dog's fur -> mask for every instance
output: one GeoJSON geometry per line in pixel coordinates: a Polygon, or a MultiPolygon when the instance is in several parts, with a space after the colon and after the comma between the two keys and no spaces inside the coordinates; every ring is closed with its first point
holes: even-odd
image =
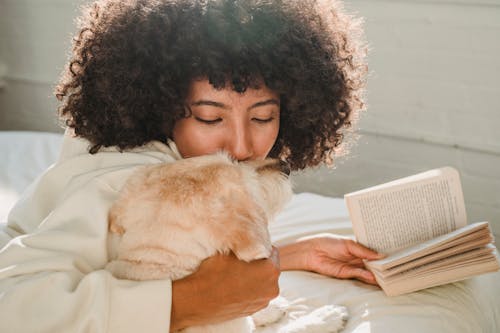
{"type": "MultiPolygon", "coordinates": [[[[272,249],[267,224],[292,196],[291,186],[282,163],[271,159],[238,163],[234,161],[225,153],[210,155],[179,160],[174,163],[153,165],[142,167],[127,181],[118,199],[109,212],[109,244],[110,261],[106,268],[119,278],[135,280],[168,279],[176,280],[195,272],[202,260],[217,253],[227,253],[231,251],[240,259],[246,261],[269,257],[272,249]]],[[[187,328],[182,332],[232,332],[243,333],[252,331],[254,323],[248,316],[215,325],[187,328]]],[[[282,301],[271,305],[255,319],[255,324],[264,325],[278,321],[284,314],[282,301]]]]}

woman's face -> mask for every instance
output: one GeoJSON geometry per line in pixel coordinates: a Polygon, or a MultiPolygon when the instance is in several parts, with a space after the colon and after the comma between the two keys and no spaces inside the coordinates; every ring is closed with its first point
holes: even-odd
{"type": "Polygon", "coordinates": [[[266,157],[275,143],[279,129],[280,104],[278,95],[263,85],[258,90],[248,88],[243,94],[233,91],[230,86],[217,91],[206,79],[192,81],[185,104],[191,109],[191,115],[178,121],[174,126],[173,137],[179,151],[184,158],[214,153],[221,150],[225,150],[235,159],[239,161],[261,159],[266,157]]]}

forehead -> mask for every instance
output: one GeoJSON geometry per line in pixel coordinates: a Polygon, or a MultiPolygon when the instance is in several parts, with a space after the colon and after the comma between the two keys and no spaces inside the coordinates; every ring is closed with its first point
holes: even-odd
{"type": "Polygon", "coordinates": [[[273,98],[278,99],[278,94],[267,87],[266,85],[262,84],[259,89],[253,89],[249,87],[244,93],[240,93],[233,90],[229,84],[222,89],[217,89],[212,86],[207,79],[199,79],[191,82],[188,93],[188,100],[193,101],[203,99],[231,101],[236,102],[244,100],[252,101],[273,98]]]}

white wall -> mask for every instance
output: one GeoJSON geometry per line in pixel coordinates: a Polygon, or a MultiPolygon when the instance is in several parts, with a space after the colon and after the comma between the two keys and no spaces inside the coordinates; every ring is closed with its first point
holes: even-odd
{"type": "Polygon", "coordinates": [[[495,232],[500,235],[500,1],[451,1],[430,1],[351,0],[348,7],[364,15],[367,36],[371,49],[369,60],[371,73],[368,85],[368,110],[362,117],[359,125],[362,136],[348,158],[341,159],[334,170],[321,169],[296,177],[297,190],[317,191],[336,196],[358,189],[436,167],[450,165],[460,169],[469,220],[488,220],[492,222],[495,232]]]}
{"type": "Polygon", "coordinates": [[[78,12],[78,1],[62,0],[0,0],[0,62],[4,67],[6,71],[3,75],[4,87],[0,89],[0,130],[11,129],[32,129],[54,131],[61,131],[57,124],[55,97],[52,93],[58,77],[62,70],[70,48],[72,35],[75,30],[73,20],[78,12]]]}
{"type": "MultiPolygon", "coordinates": [[[[368,86],[368,98],[369,110],[363,116],[359,124],[362,136],[347,158],[338,161],[337,168],[332,171],[322,169],[295,176],[298,191],[310,191],[339,196],[351,191],[439,166],[452,165],[461,171],[468,213],[471,220],[491,220],[498,237],[500,234],[500,55],[500,0],[346,0],[348,7],[366,17],[367,38],[371,46],[370,61],[371,74],[368,86]]],[[[0,62],[7,66],[6,86],[0,89],[0,129],[37,129],[57,131],[53,87],[64,64],[74,29],[73,19],[77,12],[77,0],[0,0],[0,62]]]]}

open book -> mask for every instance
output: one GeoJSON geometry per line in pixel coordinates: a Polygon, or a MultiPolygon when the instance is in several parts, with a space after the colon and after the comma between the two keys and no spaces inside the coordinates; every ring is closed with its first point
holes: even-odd
{"type": "Polygon", "coordinates": [[[487,222],[481,222],[467,225],[464,200],[458,171],[450,167],[444,167],[344,195],[357,240],[364,245],[387,255],[384,259],[365,262],[367,268],[371,270],[385,293],[390,296],[398,295],[468,278],[472,276],[500,269],[496,248],[492,244],[493,238],[487,222]]]}

